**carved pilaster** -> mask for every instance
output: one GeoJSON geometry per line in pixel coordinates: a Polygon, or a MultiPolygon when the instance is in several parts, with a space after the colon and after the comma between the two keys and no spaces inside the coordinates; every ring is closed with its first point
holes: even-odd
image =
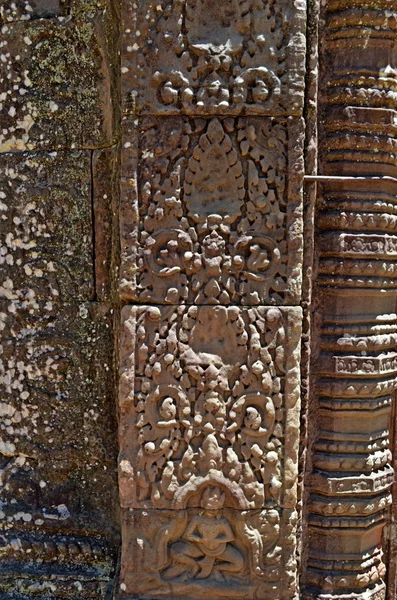
{"type": "Polygon", "coordinates": [[[124,115],[123,126],[120,295],[123,302],[120,394],[120,486],[123,515],[123,544],[120,597],[171,598],[295,598],[297,591],[296,542],[300,394],[301,284],[303,234],[302,229],[304,36],[305,10],[303,3],[235,0],[220,3],[205,0],[146,0],[138,4],[125,2],[124,45],[122,60],[124,115]]]}
{"type": "Polygon", "coordinates": [[[124,548],[123,581],[128,591],[149,597],[167,597],[171,585],[174,597],[255,597],[277,592],[280,598],[290,598],[295,588],[295,547],[297,459],[300,402],[299,347],[301,332],[301,309],[223,307],[217,306],[143,307],[123,308],[122,371],[120,390],[121,425],[120,486],[124,520],[124,548]],[[137,556],[133,566],[128,561],[128,556],[137,556]]]}
{"type": "Polygon", "coordinates": [[[309,541],[306,571],[306,597],[339,600],[345,598],[364,599],[385,597],[382,534],[391,500],[390,489],[394,477],[389,446],[389,422],[397,375],[396,257],[397,191],[394,128],[396,99],[395,90],[395,55],[396,15],[390,3],[345,2],[331,1],[323,8],[322,46],[320,56],[320,172],[325,182],[319,184],[316,214],[316,242],[317,256],[313,314],[314,334],[312,367],[313,379],[311,473],[307,481],[310,491],[308,510],[309,541]]]}

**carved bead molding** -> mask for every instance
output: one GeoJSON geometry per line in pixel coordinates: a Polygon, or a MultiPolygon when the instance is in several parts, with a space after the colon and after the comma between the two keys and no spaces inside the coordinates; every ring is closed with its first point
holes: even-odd
{"type": "Polygon", "coordinates": [[[364,600],[385,598],[382,534],[391,500],[390,489],[393,479],[389,446],[389,423],[392,403],[397,385],[396,244],[397,190],[395,140],[396,76],[396,19],[395,2],[351,2],[331,0],[324,6],[320,37],[323,41],[320,56],[320,173],[328,177],[326,183],[319,185],[316,218],[316,280],[313,311],[312,385],[313,389],[312,417],[311,474],[307,481],[310,493],[308,508],[309,540],[305,573],[307,598],[334,600],[351,599],[364,600]]]}

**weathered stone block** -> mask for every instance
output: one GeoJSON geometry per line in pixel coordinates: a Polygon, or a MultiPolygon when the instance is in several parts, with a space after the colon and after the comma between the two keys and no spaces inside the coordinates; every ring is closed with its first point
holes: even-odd
{"type": "Polygon", "coordinates": [[[217,486],[225,492],[225,506],[241,509],[257,509],[265,506],[294,508],[296,501],[297,451],[299,442],[300,378],[299,368],[301,325],[301,309],[214,307],[124,307],[122,321],[120,399],[120,442],[121,446],[119,483],[122,507],[176,509],[200,506],[202,491],[208,486],[217,486]]]}
{"type": "Polygon", "coordinates": [[[91,152],[66,152],[41,153],[22,153],[0,154],[0,237],[1,241],[0,258],[0,295],[11,300],[47,301],[91,300],[94,296],[94,280],[92,214],[91,152]]]}
{"type": "Polygon", "coordinates": [[[67,16],[69,0],[2,0],[0,8],[0,24],[8,23],[14,21],[26,21],[32,19],[67,16]]]}
{"type": "Polygon", "coordinates": [[[120,582],[121,598],[180,598],[192,600],[214,598],[252,599],[267,598],[287,599],[296,597],[295,525],[298,517],[294,511],[283,510],[241,511],[222,507],[225,498],[218,487],[205,489],[202,498],[201,508],[172,511],[167,510],[157,511],[127,510],[123,516],[123,550],[120,582]]]}
{"type": "Polygon", "coordinates": [[[115,423],[113,419],[113,321],[112,310],[104,304],[39,304],[32,300],[18,302],[2,300],[0,316],[2,344],[0,367],[1,384],[0,423],[0,450],[2,457],[2,518],[7,522],[24,522],[28,527],[39,520],[45,531],[47,523],[59,519],[70,527],[94,527],[99,532],[112,524],[117,517],[113,510],[116,488],[114,473],[116,450],[115,423]]]}
{"type": "Polygon", "coordinates": [[[106,44],[104,20],[100,19],[67,20],[39,20],[7,24],[2,27],[2,55],[5,59],[0,62],[0,107],[3,112],[0,139],[0,152],[40,149],[84,148],[111,144],[114,133],[112,129],[112,87],[113,75],[109,77],[109,60],[106,44]]]}
{"type": "Polygon", "coordinates": [[[136,111],[154,114],[170,114],[208,115],[265,114],[300,115],[303,107],[306,8],[304,2],[279,2],[234,0],[224,3],[211,0],[146,0],[137,4],[130,0],[123,2],[124,11],[122,63],[124,102],[127,113],[136,111]]]}
{"type": "Polygon", "coordinates": [[[132,121],[124,120],[123,182],[120,217],[122,242],[121,293],[123,299],[170,304],[185,302],[200,304],[298,304],[300,300],[302,269],[302,195],[303,165],[302,158],[303,128],[300,119],[281,120],[250,118],[203,120],[173,117],[165,119],[144,118],[138,129],[132,121]],[[137,131],[140,133],[139,151],[135,147],[137,131]]]}

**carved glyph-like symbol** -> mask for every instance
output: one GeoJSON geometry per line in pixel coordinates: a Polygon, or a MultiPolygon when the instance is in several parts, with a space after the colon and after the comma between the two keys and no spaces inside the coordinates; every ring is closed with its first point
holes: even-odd
{"type": "Polygon", "coordinates": [[[166,229],[158,231],[150,236],[146,242],[146,246],[144,254],[146,264],[151,271],[160,277],[169,277],[182,270],[182,265],[185,252],[191,252],[193,248],[192,242],[188,234],[182,230],[174,229],[166,229]]]}
{"type": "Polygon", "coordinates": [[[247,234],[236,242],[235,247],[236,255],[241,255],[244,259],[244,275],[249,279],[257,281],[262,281],[269,278],[275,271],[280,260],[280,253],[276,246],[275,242],[267,236],[259,235],[254,232],[247,232],[247,234]]]}

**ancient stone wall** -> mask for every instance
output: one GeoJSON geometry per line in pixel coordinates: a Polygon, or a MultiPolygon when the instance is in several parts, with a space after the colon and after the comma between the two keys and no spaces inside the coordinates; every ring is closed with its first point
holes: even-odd
{"type": "Polygon", "coordinates": [[[69,4],[58,0],[2,1],[0,11],[1,27],[0,94],[1,116],[0,151],[0,327],[1,331],[0,466],[1,495],[0,514],[0,597],[6,599],[95,599],[111,597],[119,542],[117,483],[115,467],[117,453],[114,354],[115,309],[110,280],[117,246],[115,212],[117,193],[117,147],[118,109],[117,19],[114,2],[73,0],[69,4]]]}
{"type": "Polygon", "coordinates": [[[394,0],[313,0],[307,8],[302,0],[0,0],[1,44],[0,63],[0,325],[2,344],[0,359],[0,599],[205,600],[396,600],[397,540],[391,487],[394,479],[397,352],[396,284],[395,57],[396,6],[394,0]]]}

